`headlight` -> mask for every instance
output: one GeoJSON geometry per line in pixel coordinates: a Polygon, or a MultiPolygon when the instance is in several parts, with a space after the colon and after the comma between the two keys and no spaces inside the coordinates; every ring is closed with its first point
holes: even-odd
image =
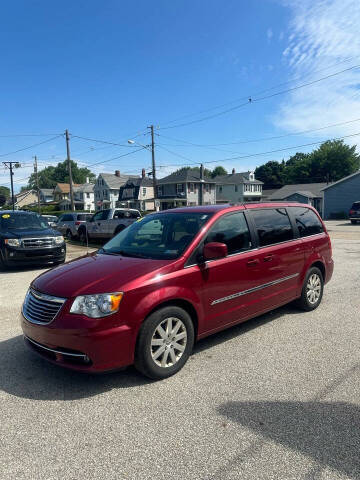
{"type": "Polygon", "coordinates": [[[76,297],[71,307],[70,313],[82,314],[91,318],[99,318],[107,316],[117,312],[121,301],[123,296],[122,291],[117,293],[108,293],[92,295],[88,295],[80,296],[76,297]]]}
{"type": "Polygon", "coordinates": [[[59,245],[63,243],[64,243],[64,237],[60,235],[61,236],[58,236],[54,237],[54,243],[55,245],[59,245]]]}
{"type": "Polygon", "coordinates": [[[17,247],[21,246],[21,241],[18,239],[6,239],[4,240],[6,245],[8,245],[12,247],[17,247]]]}

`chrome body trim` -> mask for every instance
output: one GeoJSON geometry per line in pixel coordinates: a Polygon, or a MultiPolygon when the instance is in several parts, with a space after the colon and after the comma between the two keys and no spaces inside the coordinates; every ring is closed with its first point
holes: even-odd
{"type": "Polygon", "coordinates": [[[53,353],[58,354],[64,355],[72,357],[81,358],[85,359],[86,355],[84,354],[79,353],[79,354],[74,353],[64,352],[60,350],[53,349],[45,346],[31,339],[25,335],[24,334],[24,338],[29,341],[29,342],[42,349],[53,353]]]}
{"type": "Polygon", "coordinates": [[[31,288],[29,288],[22,306],[22,314],[27,321],[34,324],[47,326],[56,318],[67,298],[56,297],[40,293],[35,291],[31,288]],[[32,296],[34,300],[30,300],[32,296]]]}
{"type": "MultiPolygon", "coordinates": [[[[25,237],[20,239],[21,244],[20,248],[27,249],[41,249],[52,248],[56,246],[55,241],[55,236],[51,236],[53,237],[25,237]],[[25,243],[30,242],[27,244],[25,243]]],[[[61,245],[60,243],[59,246],[61,245]]]]}
{"type": "Polygon", "coordinates": [[[242,291],[233,294],[228,296],[217,299],[211,302],[211,306],[228,301],[241,296],[258,291],[265,288],[278,284],[296,277],[299,276],[299,273],[296,273],[267,283],[242,291]]]}
{"type": "Polygon", "coordinates": [[[61,303],[61,304],[65,303],[66,299],[66,298],[52,296],[50,295],[44,294],[34,290],[34,289],[31,288],[29,289],[32,295],[41,300],[49,301],[57,303],[61,303]]]}

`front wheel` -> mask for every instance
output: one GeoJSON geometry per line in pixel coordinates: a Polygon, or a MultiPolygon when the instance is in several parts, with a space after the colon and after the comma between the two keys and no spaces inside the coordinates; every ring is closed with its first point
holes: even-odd
{"type": "Polygon", "coordinates": [[[67,240],[72,240],[73,238],[73,236],[70,229],[69,228],[66,232],[66,236],[67,240]]]}
{"type": "Polygon", "coordinates": [[[135,367],[146,376],[153,379],[164,379],[176,373],[184,366],[190,355],[194,344],[194,328],[192,320],[189,314],[184,310],[176,306],[169,306],[160,309],[151,314],[144,322],[140,330],[137,343],[135,355],[135,367]]]}
{"type": "Polygon", "coordinates": [[[298,306],[303,310],[307,311],[311,311],[317,308],[321,302],[323,294],[324,284],[323,276],[320,270],[316,267],[312,267],[308,270],[303,286],[301,296],[297,302],[298,306]]]}
{"type": "Polygon", "coordinates": [[[85,243],[90,242],[90,238],[85,228],[81,228],[78,233],[79,241],[84,244],[87,244],[85,243]]]}

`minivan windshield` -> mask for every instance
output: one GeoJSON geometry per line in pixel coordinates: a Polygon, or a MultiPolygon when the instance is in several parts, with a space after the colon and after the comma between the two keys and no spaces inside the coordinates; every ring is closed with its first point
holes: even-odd
{"type": "Polygon", "coordinates": [[[208,221],[212,214],[169,212],[170,213],[152,214],[140,219],[114,237],[99,250],[99,254],[117,254],[125,256],[153,259],[175,259],[181,255],[202,227],[208,221]]]}
{"type": "Polygon", "coordinates": [[[36,230],[44,230],[49,229],[49,225],[46,220],[39,215],[35,214],[17,213],[4,213],[0,215],[0,228],[2,232],[8,231],[29,230],[33,229],[36,230]]]}

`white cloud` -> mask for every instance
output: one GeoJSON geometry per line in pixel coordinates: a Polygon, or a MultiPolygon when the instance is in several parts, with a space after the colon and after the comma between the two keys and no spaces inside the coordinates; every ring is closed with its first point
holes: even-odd
{"type": "Polygon", "coordinates": [[[268,28],[266,33],[268,41],[270,42],[273,36],[273,32],[271,28],[268,28]]]}
{"type": "Polygon", "coordinates": [[[282,41],[284,38],[284,33],[282,30],[279,34],[279,41],[282,41]]]}
{"type": "MultiPolygon", "coordinates": [[[[297,77],[290,87],[309,82],[360,63],[360,38],[359,34],[360,14],[360,0],[323,0],[319,1],[307,0],[288,0],[285,5],[291,9],[292,19],[288,29],[292,32],[288,39],[288,43],[283,52],[284,61],[289,65],[291,77],[297,77]]],[[[330,124],[340,123],[360,117],[360,99],[357,94],[360,90],[360,69],[353,69],[305,88],[297,90],[288,95],[281,105],[275,117],[275,124],[288,131],[298,131],[316,128],[330,124]]],[[[360,122],[334,128],[331,132],[327,130],[325,135],[340,136],[360,131],[360,122]]],[[[324,137],[324,132],[318,132],[319,136],[324,137]]]]}

